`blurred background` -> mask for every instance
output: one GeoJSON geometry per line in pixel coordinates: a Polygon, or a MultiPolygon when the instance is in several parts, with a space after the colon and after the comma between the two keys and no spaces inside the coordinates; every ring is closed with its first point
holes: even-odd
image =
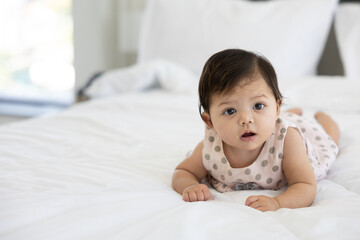
{"type": "Polygon", "coordinates": [[[75,80],[73,44],[73,31],[72,0],[15,0],[9,1],[1,0],[0,5],[0,28],[1,32],[0,43],[0,88],[1,114],[20,116],[32,116],[55,111],[60,108],[66,107],[74,101],[73,95],[75,80]]]}
{"type": "MultiPolygon", "coordinates": [[[[85,85],[94,74],[111,69],[129,66],[135,63],[141,22],[147,0],[4,0],[0,0],[0,123],[20,119],[56,113],[71,106],[76,100],[76,92],[85,85]]],[[[334,36],[334,28],[332,28],[322,59],[327,59],[326,63],[321,59],[318,71],[319,75],[342,75],[343,71],[338,51],[326,52],[327,48],[336,50],[336,40],[334,36]]]]}
{"type": "Polygon", "coordinates": [[[141,16],[146,0],[22,0],[0,0],[0,115],[12,119],[37,116],[54,113],[70,106],[76,101],[75,93],[95,73],[109,69],[132,65],[136,60],[136,52],[141,16]]]}

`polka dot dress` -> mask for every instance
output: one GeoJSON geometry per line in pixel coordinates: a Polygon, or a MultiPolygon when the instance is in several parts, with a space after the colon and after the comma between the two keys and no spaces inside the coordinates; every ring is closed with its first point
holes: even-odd
{"type": "Polygon", "coordinates": [[[325,177],[331,165],[336,158],[338,151],[338,147],[316,121],[310,121],[303,117],[292,113],[284,113],[277,121],[273,132],[271,136],[265,143],[257,159],[249,166],[242,168],[232,168],[223,151],[223,147],[221,139],[212,129],[206,128],[202,154],[203,164],[209,173],[206,181],[218,191],[223,192],[239,190],[271,189],[276,190],[285,186],[288,183],[282,170],[282,165],[284,141],[288,127],[292,127],[297,128],[302,136],[307,149],[307,153],[317,179],[318,180],[325,177]]]}

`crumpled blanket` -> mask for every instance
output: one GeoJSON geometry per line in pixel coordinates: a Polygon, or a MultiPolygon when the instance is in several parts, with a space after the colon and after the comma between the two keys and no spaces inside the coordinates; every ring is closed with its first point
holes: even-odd
{"type": "Polygon", "coordinates": [[[158,87],[167,90],[178,92],[190,92],[197,89],[193,87],[198,81],[198,77],[189,70],[179,65],[169,61],[163,60],[155,60],[137,64],[127,67],[118,69],[110,70],[96,76],[96,79],[92,79],[91,83],[81,89],[82,93],[88,97],[93,98],[98,98],[107,97],[124,92],[132,92],[144,90],[155,87],[158,87]]]}

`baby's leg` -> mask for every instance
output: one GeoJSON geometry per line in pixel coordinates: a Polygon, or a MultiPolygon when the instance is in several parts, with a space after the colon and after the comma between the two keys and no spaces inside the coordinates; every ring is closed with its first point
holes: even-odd
{"type": "Polygon", "coordinates": [[[302,114],[303,113],[301,108],[291,108],[287,110],[286,111],[286,112],[290,112],[301,116],[302,114]]]}
{"type": "Polygon", "coordinates": [[[327,133],[333,140],[338,146],[338,144],[340,136],[340,130],[336,122],[328,115],[323,112],[320,111],[315,114],[315,118],[324,129],[327,133]]]}

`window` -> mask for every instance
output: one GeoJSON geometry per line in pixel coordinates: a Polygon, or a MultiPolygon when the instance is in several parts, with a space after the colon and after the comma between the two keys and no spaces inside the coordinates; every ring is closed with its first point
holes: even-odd
{"type": "Polygon", "coordinates": [[[71,11],[72,0],[0,0],[0,30],[1,34],[0,41],[0,114],[23,116],[33,116],[55,112],[67,107],[73,103],[74,99],[75,74],[73,64],[73,25],[71,11]]]}

